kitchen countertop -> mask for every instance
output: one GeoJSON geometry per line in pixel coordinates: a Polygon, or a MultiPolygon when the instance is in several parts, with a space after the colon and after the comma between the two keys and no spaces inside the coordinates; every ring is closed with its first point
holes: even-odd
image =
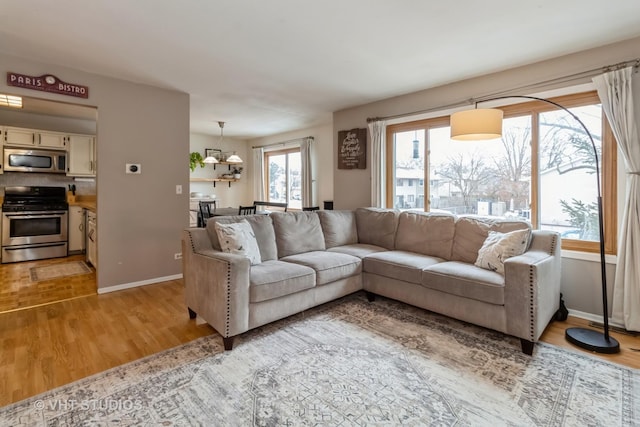
{"type": "Polygon", "coordinates": [[[89,210],[95,213],[96,212],[96,196],[83,196],[77,195],[75,201],[69,202],[69,206],[78,206],[89,210]]]}

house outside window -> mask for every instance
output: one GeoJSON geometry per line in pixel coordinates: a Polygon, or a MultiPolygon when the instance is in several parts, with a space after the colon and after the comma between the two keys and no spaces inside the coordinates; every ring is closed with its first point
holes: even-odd
{"type": "MultiPolygon", "coordinates": [[[[388,202],[394,199],[394,208],[447,212],[459,215],[471,214],[504,218],[514,218],[530,221],[534,228],[559,231],[563,240],[563,249],[597,252],[599,236],[597,226],[595,160],[590,142],[578,122],[564,111],[542,102],[527,102],[504,107],[503,135],[501,139],[486,141],[458,141],[450,140],[449,116],[387,126],[387,158],[392,159],[387,166],[387,176],[424,179],[426,185],[406,188],[387,186],[388,202]],[[427,206],[409,202],[409,194],[414,196],[414,200],[427,199],[427,206]],[[420,155],[414,157],[416,144],[420,155]]],[[[615,254],[616,242],[616,143],[604,117],[596,92],[582,94],[553,98],[555,102],[568,108],[584,122],[593,136],[600,156],[605,227],[605,251],[615,254]]]]}
{"type": "Polygon", "coordinates": [[[299,148],[290,149],[265,152],[265,183],[267,187],[265,194],[270,202],[288,203],[288,207],[292,209],[302,209],[301,172],[301,154],[299,148]]]}

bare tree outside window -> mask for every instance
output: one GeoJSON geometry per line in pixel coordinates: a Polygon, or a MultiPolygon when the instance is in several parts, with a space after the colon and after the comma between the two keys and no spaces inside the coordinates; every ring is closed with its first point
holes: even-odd
{"type": "MultiPolygon", "coordinates": [[[[597,203],[596,165],[591,142],[581,125],[565,111],[533,102],[504,107],[503,138],[487,141],[451,141],[447,116],[388,126],[387,157],[393,166],[387,185],[387,205],[399,209],[436,211],[528,220],[535,228],[559,231],[563,239],[563,248],[581,251],[597,251],[599,237],[597,203]]],[[[616,219],[616,143],[610,131],[605,132],[601,106],[595,91],[555,98],[556,102],[567,107],[583,121],[593,137],[600,162],[605,227],[606,253],[615,253],[616,219]]]]}
{"type": "Polygon", "coordinates": [[[438,174],[449,181],[452,185],[460,191],[460,195],[464,208],[464,212],[458,213],[477,213],[476,202],[483,197],[486,185],[494,175],[494,171],[486,164],[481,153],[477,151],[470,153],[460,153],[448,157],[447,162],[438,167],[438,174]]]}
{"type": "MultiPolygon", "coordinates": [[[[559,231],[566,238],[593,241],[599,241],[599,231],[597,225],[597,183],[594,174],[596,170],[592,145],[582,127],[564,111],[548,111],[540,114],[541,152],[547,154],[547,159],[554,159],[545,165],[547,169],[541,170],[541,191],[544,196],[541,200],[541,228],[559,231]]],[[[601,105],[588,105],[571,109],[587,126],[594,139],[599,157],[601,159],[602,124],[601,105]]]]}

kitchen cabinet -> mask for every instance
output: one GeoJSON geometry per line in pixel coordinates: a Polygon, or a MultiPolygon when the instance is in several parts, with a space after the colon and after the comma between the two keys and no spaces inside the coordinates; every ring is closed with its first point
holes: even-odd
{"type": "Polygon", "coordinates": [[[4,170],[3,165],[4,158],[3,153],[3,144],[4,140],[5,128],[4,127],[0,127],[0,174],[2,174],[4,170]]]}
{"type": "Polygon", "coordinates": [[[36,145],[40,147],[46,148],[67,149],[67,138],[66,134],[62,133],[54,132],[37,132],[36,145]]]}
{"type": "Polygon", "coordinates": [[[68,243],[68,249],[69,253],[83,253],[85,250],[85,241],[86,237],[85,228],[85,209],[78,206],[70,206],[69,209],[68,243]]]}
{"type": "Polygon", "coordinates": [[[90,263],[97,269],[97,218],[96,213],[88,210],[86,212],[86,261],[90,263]]]}
{"type": "Polygon", "coordinates": [[[9,127],[5,127],[4,142],[5,145],[28,146],[32,147],[35,146],[35,131],[30,129],[17,128],[9,127]]]}
{"type": "Polygon", "coordinates": [[[199,199],[192,199],[194,198],[190,199],[189,210],[189,226],[192,227],[197,227],[197,223],[199,206],[199,199]]]}
{"type": "Polygon", "coordinates": [[[66,149],[67,143],[67,138],[65,133],[22,128],[8,127],[5,130],[4,141],[5,145],[22,146],[59,149],[66,149]]]}
{"type": "Polygon", "coordinates": [[[68,151],[69,153],[67,173],[68,176],[96,176],[96,156],[95,137],[91,135],[84,135],[72,134],[68,136],[69,147],[68,151]]]}

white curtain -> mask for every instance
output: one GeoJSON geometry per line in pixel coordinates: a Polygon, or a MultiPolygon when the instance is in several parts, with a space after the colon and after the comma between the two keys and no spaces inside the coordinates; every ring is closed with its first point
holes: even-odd
{"type": "Polygon", "coordinates": [[[302,177],[301,181],[302,191],[302,207],[308,207],[315,206],[314,202],[313,191],[312,164],[312,142],[315,140],[311,137],[303,139],[300,145],[301,157],[301,171],[302,177]]]}
{"type": "Polygon", "coordinates": [[[386,169],[385,148],[385,139],[386,125],[383,120],[373,121],[368,123],[368,127],[371,143],[371,206],[376,207],[385,207],[386,203],[385,196],[385,173],[386,169]]]}
{"type": "Polygon", "coordinates": [[[640,170],[640,142],[638,134],[638,117],[635,116],[632,90],[633,66],[624,69],[610,72],[593,78],[603,109],[612,129],[623,157],[627,175],[626,184],[626,198],[618,245],[617,262],[613,295],[612,321],[616,323],[623,324],[627,330],[640,331],[640,170]]]}
{"type": "Polygon", "coordinates": [[[253,194],[254,200],[262,201],[266,200],[265,197],[264,164],[264,149],[261,147],[257,147],[253,149],[253,194]]]}

